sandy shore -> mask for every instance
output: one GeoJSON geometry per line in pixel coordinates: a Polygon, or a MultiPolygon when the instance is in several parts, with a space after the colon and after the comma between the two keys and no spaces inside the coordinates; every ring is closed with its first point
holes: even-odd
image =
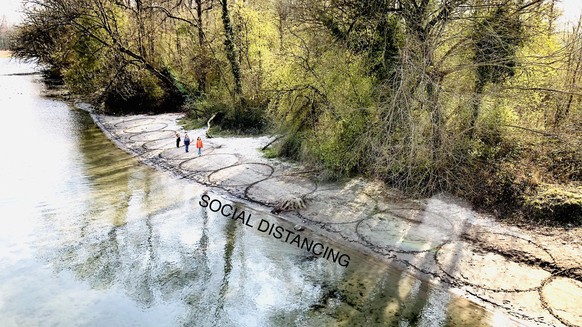
{"type": "Polygon", "coordinates": [[[6,58],[11,57],[11,52],[6,50],[0,50],[0,58],[6,58]]]}
{"type": "Polygon", "coordinates": [[[397,265],[422,278],[428,279],[485,306],[502,311],[527,325],[540,326],[582,326],[582,228],[562,229],[539,228],[526,230],[513,226],[506,226],[489,217],[475,213],[464,201],[444,195],[420,200],[412,200],[378,182],[359,179],[346,180],[340,183],[321,183],[316,173],[296,164],[264,158],[259,149],[270,141],[270,137],[234,137],[205,139],[205,130],[184,131],[178,124],[179,114],[167,114],[155,116],[142,115],[118,117],[93,114],[94,120],[119,147],[139,157],[142,162],[184,178],[206,185],[266,212],[296,206],[279,212],[279,217],[355,249],[397,265]],[[175,132],[187,132],[194,141],[198,135],[203,137],[205,145],[202,155],[198,156],[195,149],[188,153],[175,146],[175,132]]]}

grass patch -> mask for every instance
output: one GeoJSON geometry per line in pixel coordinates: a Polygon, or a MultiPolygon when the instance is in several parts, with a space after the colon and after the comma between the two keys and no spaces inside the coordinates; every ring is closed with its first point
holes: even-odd
{"type": "Polygon", "coordinates": [[[179,125],[186,130],[200,129],[201,128],[206,127],[206,122],[200,119],[193,119],[186,116],[178,121],[179,125]]]}
{"type": "Polygon", "coordinates": [[[278,151],[275,149],[270,147],[260,151],[262,152],[264,157],[270,159],[279,157],[278,156],[278,151]]]}

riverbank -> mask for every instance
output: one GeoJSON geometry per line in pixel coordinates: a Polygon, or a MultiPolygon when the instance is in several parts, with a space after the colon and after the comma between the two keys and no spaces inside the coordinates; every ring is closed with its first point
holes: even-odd
{"type": "Polygon", "coordinates": [[[180,114],[167,114],[155,116],[140,115],[117,117],[93,114],[93,118],[102,130],[121,148],[133,154],[148,165],[171,172],[179,178],[191,180],[220,190],[225,194],[259,210],[279,211],[288,205],[296,208],[291,211],[280,211],[278,217],[361,251],[397,265],[418,276],[429,279],[488,307],[501,310],[527,324],[545,326],[582,326],[582,314],[578,309],[582,304],[582,228],[562,229],[545,228],[527,229],[502,225],[491,218],[472,211],[466,203],[450,196],[442,195],[420,200],[409,200],[396,190],[387,188],[380,182],[354,179],[336,183],[320,183],[317,173],[297,164],[264,158],[259,149],[271,141],[271,137],[221,137],[206,139],[204,129],[187,131],[192,139],[201,136],[205,144],[202,156],[198,156],[195,150],[188,153],[175,146],[174,132],[186,133],[178,124],[180,114]]]}

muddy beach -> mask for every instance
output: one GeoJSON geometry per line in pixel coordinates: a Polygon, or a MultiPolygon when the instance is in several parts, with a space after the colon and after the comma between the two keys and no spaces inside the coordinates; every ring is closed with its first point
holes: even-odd
{"type": "Polygon", "coordinates": [[[527,324],[545,326],[582,326],[582,239],[582,229],[526,228],[505,225],[485,215],[474,212],[464,201],[443,194],[425,199],[412,200],[378,182],[356,179],[333,183],[320,182],[316,172],[296,164],[263,157],[260,149],[271,141],[272,137],[218,137],[206,139],[204,129],[184,131],[178,122],[182,115],[172,114],[152,116],[142,115],[118,117],[92,114],[95,121],[116,145],[136,156],[143,163],[168,172],[180,179],[185,179],[211,187],[238,201],[261,211],[278,213],[274,219],[281,219],[303,228],[400,267],[416,276],[444,286],[452,291],[488,307],[499,309],[527,324]],[[176,149],[175,132],[190,134],[192,140],[199,136],[205,141],[201,156],[194,151],[186,153],[182,147],[176,149]],[[287,207],[291,210],[279,210],[286,204],[296,204],[287,207]]]}

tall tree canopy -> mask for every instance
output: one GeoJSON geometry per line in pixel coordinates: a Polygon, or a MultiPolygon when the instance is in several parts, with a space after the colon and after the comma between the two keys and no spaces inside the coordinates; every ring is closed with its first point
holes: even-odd
{"type": "Polygon", "coordinates": [[[567,167],[580,167],[580,118],[581,28],[565,32],[557,30],[555,0],[187,0],[28,0],[25,22],[17,28],[12,48],[18,57],[35,58],[62,77],[71,89],[105,105],[105,110],[119,112],[140,111],[151,112],[183,110],[202,122],[213,116],[222,127],[239,132],[260,132],[270,127],[283,136],[276,147],[276,153],[308,162],[325,170],[330,178],[360,173],[376,177],[417,195],[446,190],[461,194],[477,202],[494,205],[504,198],[532,208],[537,191],[555,184],[579,183],[580,176],[567,167]],[[523,177],[515,163],[539,167],[536,177],[523,177]],[[551,165],[533,154],[537,151],[560,159],[563,165],[551,165]]]}

